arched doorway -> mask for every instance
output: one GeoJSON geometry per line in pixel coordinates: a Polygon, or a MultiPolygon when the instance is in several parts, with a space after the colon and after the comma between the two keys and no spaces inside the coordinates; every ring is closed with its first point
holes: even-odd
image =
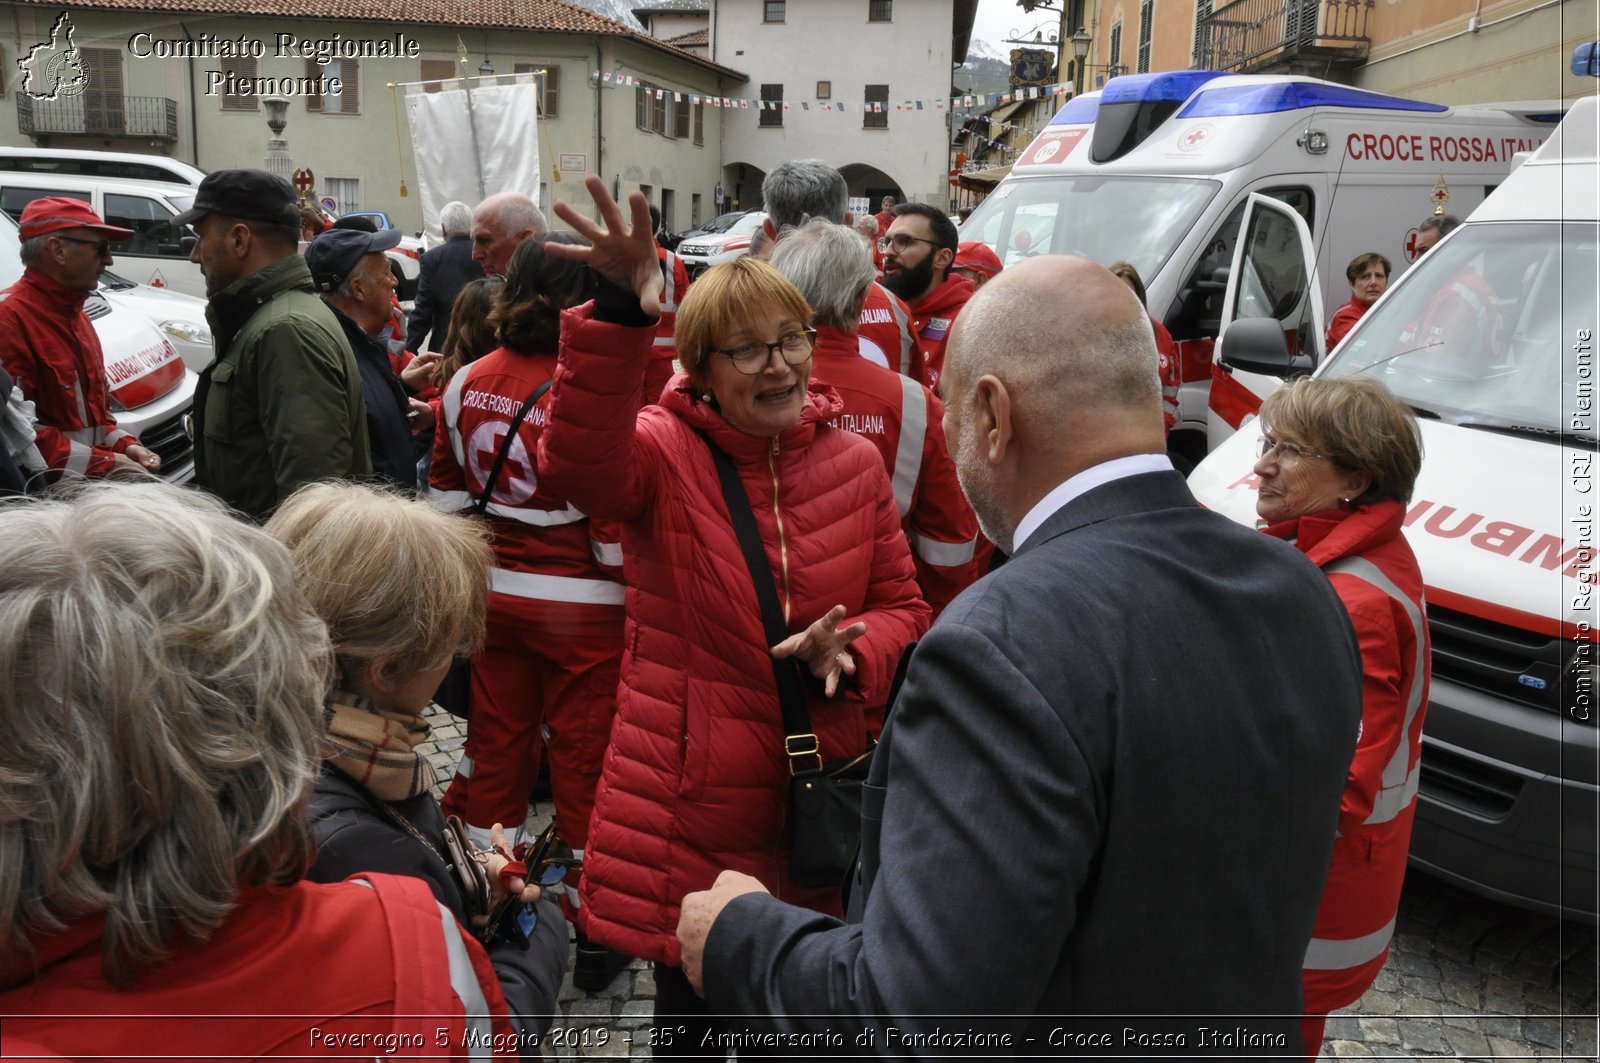
{"type": "Polygon", "coordinates": [[[733,162],[724,165],[722,186],[724,191],[724,200],[717,212],[758,209],[762,206],[761,186],[767,171],[751,163],[733,162]]]}
{"type": "Polygon", "coordinates": [[[867,198],[871,212],[877,212],[884,196],[893,196],[897,202],[905,202],[901,184],[882,170],[864,163],[850,163],[839,168],[845,178],[850,196],[854,198],[867,198]]]}

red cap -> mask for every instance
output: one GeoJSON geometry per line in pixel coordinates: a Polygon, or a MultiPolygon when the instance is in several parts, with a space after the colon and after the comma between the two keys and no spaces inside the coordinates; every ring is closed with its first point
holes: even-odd
{"type": "Polygon", "coordinates": [[[84,201],[69,197],[47,197],[33,200],[23,210],[19,224],[21,238],[25,240],[67,229],[86,228],[99,232],[114,240],[126,239],[134,235],[133,230],[107,224],[84,201]]]}
{"type": "Polygon", "coordinates": [[[1003,268],[1001,262],[994,252],[984,243],[974,241],[960,243],[951,269],[965,269],[983,273],[990,277],[997,275],[1003,268]]]}

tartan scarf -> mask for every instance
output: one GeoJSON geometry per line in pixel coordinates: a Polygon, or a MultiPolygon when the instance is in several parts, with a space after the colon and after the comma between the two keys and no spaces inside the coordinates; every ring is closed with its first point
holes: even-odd
{"type": "Polygon", "coordinates": [[[415,751],[417,746],[428,739],[431,729],[421,716],[382,711],[371,701],[344,690],[333,690],[325,704],[325,720],[330,749],[327,760],[382,801],[398,801],[430,791],[437,781],[436,769],[426,758],[415,751]]]}

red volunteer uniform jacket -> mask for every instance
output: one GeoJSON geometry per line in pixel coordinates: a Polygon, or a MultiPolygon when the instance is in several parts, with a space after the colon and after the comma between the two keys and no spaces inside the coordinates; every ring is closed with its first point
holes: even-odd
{"type": "Polygon", "coordinates": [[[851,646],[858,672],[844,694],[829,701],[808,690],[808,710],[826,762],[859,753],[879,726],[901,647],[927,629],[928,618],[881,460],[869,443],[826,423],[842,409],[833,389],[814,380],[798,422],[773,439],[745,434],[676,380],[657,405],[638,410],[635,402],[651,331],[594,320],[589,306],[565,311],[552,424],[541,440],[540,470],[587,510],[620,520],[628,559],[627,624],[616,718],[598,792],[585,858],[580,917],[591,940],[676,967],[678,908],[685,893],[707,888],[724,867],[752,874],[784,900],[838,913],[838,890],[803,890],[788,880],[784,823],[788,771],[767,640],[746,563],[735,537],[703,430],[730,455],[746,489],[792,632],[799,632],[838,603],[847,607],[846,623],[865,619],[868,631],[851,646]]]}
{"type": "Polygon", "coordinates": [[[912,328],[925,357],[927,385],[936,391],[950,331],[959,312],[977,289],[970,280],[951,273],[944,281],[910,306],[913,317],[912,328]]]}
{"type": "Polygon", "coordinates": [[[1303,968],[1306,1012],[1325,1013],[1357,1001],[1379,974],[1389,948],[1404,879],[1419,781],[1421,738],[1428,697],[1430,652],[1420,568],[1401,531],[1406,507],[1395,500],[1350,510],[1330,510],[1268,527],[1267,533],[1290,539],[1327,574],[1346,608],[1359,643],[1363,673],[1363,706],[1359,739],[1342,798],[1332,862],[1303,968]]]}
{"type": "Polygon", "coordinates": [[[76,923],[57,935],[33,938],[33,964],[16,957],[0,965],[0,1006],[7,1050],[23,1040],[64,1058],[255,1058],[259,1057],[519,1059],[498,979],[481,945],[461,928],[420,879],[367,873],[342,883],[243,888],[218,932],[206,942],[174,941],[169,959],[140,973],[129,987],[112,987],[103,974],[100,948],[104,919],[76,923]]]}
{"type": "Polygon", "coordinates": [[[869,289],[861,312],[858,339],[860,355],[873,363],[897,372],[920,383],[927,384],[925,359],[912,331],[910,311],[905,302],[875,281],[869,289]]]}
{"type": "Polygon", "coordinates": [[[24,397],[34,403],[36,446],[54,473],[70,472],[94,477],[105,475],[114,465],[114,455],[139,442],[135,436],[119,428],[109,409],[107,378],[100,341],[83,307],[89,293],[72,290],[35,271],[28,269],[14,285],[0,293],[0,361],[22,389],[24,397]]]}
{"type": "Polygon", "coordinates": [[[1338,309],[1327,327],[1325,339],[1326,352],[1331,352],[1334,348],[1360,319],[1369,307],[1352,299],[1338,309]]]}
{"type": "Polygon", "coordinates": [[[644,404],[657,403],[663,389],[677,370],[674,365],[675,349],[675,314],[691,282],[683,261],[672,252],[657,246],[657,256],[662,268],[664,285],[660,300],[660,311],[651,359],[646,371],[643,393],[644,404]]]}
{"type": "Polygon", "coordinates": [[[983,574],[977,547],[979,536],[978,522],[963,495],[944,441],[941,402],[923,385],[859,357],[856,336],[829,326],[819,326],[814,356],[813,378],[831,385],[843,403],[843,410],[830,421],[833,425],[862,435],[878,450],[886,467],[916,569],[917,581],[935,616],[959,593],[983,574]]]}
{"type": "Polygon", "coordinates": [[[1158,370],[1163,400],[1163,414],[1166,430],[1169,434],[1178,421],[1179,399],[1181,384],[1181,365],[1176,344],[1164,324],[1155,318],[1151,318],[1158,358],[1158,370]]]}

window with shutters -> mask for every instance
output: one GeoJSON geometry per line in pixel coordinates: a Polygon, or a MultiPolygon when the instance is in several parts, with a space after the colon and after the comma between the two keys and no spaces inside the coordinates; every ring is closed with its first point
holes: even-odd
{"type": "Polygon", "coordinates": [[[686,139],[690,137],[692,124],[691,107],[688,94],[678,92],[674,107],[674,121],[673,136],[677,138],[686,139]]]}
{"type": "Polygon", "coordinates": [[[1122,22],[1118,22],[1111,28],[1108,64],[1110,68],[1106,73],[1110,76],[1115,76],[1119,71],[1121,62],[1122,22]]]}
{"type": "Polygon", "coordinates": [[[1213,12],[1213,0],[1196,0],[1195,25],[1192,69],[1212,69],[1213,60],[1210,32],[1210,19],[1213,12]]]}
{"type": "Polygon", "coordinates": [[[421,59],[420,64],[420,79],[424,82],[423,91],[431,93],[439,92],[445,87],[443,83],[460,76],[458,61],[450,59],[421,59]]]}
{"type": "Polygon", "coordinates": [[[540,116],[546,118],[559,117],[560,68],[552,64],[519,62],[514,64],[514,72],[518,74],[532,73],[539,96],[540,116]]]}
{"type": "Polygon", "coordinates": [[[342,215],[362,211],[361,182],[359,178],[330,177],[323,179],[322,194],[334,199],[338,203],[337,212],[342,215]]]}
{"type": "Polygon", "coordinates": [[[782,105],[784,90],[783,84],[761,84],[760,89],[760,97],[759,127],[781,127],[783,123],[783,114],[782,105]]]}
{"type": "Polygon", "coordinates": [[[865,88],[864,101],[863,128],[874,129],[888,129],[888,118],[887,105],[889,88],[887,84],[867,84],[865,88]]]}
{"type": "Polygon", "coordinates": [[[703,99],[699,103],[693,104],[693,144],[704,146],[704,119],[706,106],[703,99]]]}
{"type": "MultiPolygon", "coordinates": [[[[220,59],[220,70],[224,76],[222,82],[224,86],[235,84],[233,77],[239,80],[254,79],[259,76],[259,62],[253,55],[220,59]]],[[[258,97],[254,95],[241,95],[224,90],[221,106],[222,111],[255,111],[259,109],[258,97]]]]}
{"type": "Polygon", "coordinates": [[[670,91],[656,86],[654,93],[652,120],[652,131],[666,135],[670,135],[669,117],[670,91]]]}
{"type": "Polygon", "coordinates": [[[1142,0],[1140,8],[1140,25],[1137,58],[1137,72],[1146,72],[1150,71],[1154,0],[1142,0]]]}
{"type": "Polygon", "coordinates": [[[651,128],[652,102],[652,89],[646,83],[642,83],[636,87],[636,127],[649,132],[651,128]]]}
{"type": "Polygon", "coordinates": [[[86,134],[121,134],[126,131],[126,116],[124,107],[122,53],[119,49],[78,47],[78,51],[87,79],[81,96],[86,134]]]}
{"type": "Polygon", "coordinates": [[[310,59],[306,60],[306,76],[312,80],[321,75],[331,88],[336,78],[340,91],[321,94],[313,91],[307,95],[307,110],[313,113],[359,115],[360,94],[359,89],[359,61],[352,58],[332,59],[325,67],[310,59]]]}

